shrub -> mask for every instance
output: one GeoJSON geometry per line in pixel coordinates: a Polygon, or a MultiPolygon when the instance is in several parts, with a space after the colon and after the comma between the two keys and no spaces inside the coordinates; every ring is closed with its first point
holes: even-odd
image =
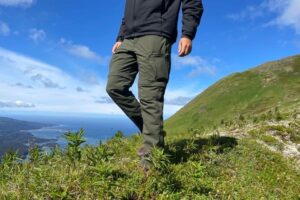
{"type": "Polygon", "coordinates": [[[75,163],[76,159],[77,161],[81,160],[81,154],[82,150],[80,146],[80,145],[86,141],[83,137],[84,133],[84,131],[82,128],[77,132],[69,132],[71,131],[66,132],[63,136],[67,141],[67,152],[68,158],[73,162],[71,163],[75,163]]]}

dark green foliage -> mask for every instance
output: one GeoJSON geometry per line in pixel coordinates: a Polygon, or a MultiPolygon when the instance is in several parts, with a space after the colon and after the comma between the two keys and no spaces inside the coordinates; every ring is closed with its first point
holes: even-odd
{"type": "Polygon", "coordinates": [[[35,162],[38,161],[41,155],[41,150],[39,146],[37,145],[35,145],[29,149],[29,154],[30,160],[31,162],[35,162]]]}
{"type": "Polygon", "coordinates": [[[70,132],[65,133],[63,137],[67,140],[68,144],[67,149],[67,154],[69,159],[70,159],[74,164],[75,160],[80,160],[81,158],[81,153],[82,151],[80,145],[86,141],[83,137],[84,133],[84,129],[83,131],[82,127],[79,131],[74,133],[69,131],[70,132]]]}
{"type": "Polygon", "coordinates": [[[10,168],[18,163],[21,159],[19,153],[18,155],[18,151],[8,151],[2,158],[1,163],[1,167],[6,168],[6,169],[10,168]]]}
{"type": "Polygon", "coordinates": [[[164,150],[158,148],[154,148],[151,153],[150,158],[151,161],[154,169],[161,174],[168,173],[170,172],[170,167],[169,169],[170,161],[169,159],[170,155],[164,153],[164,150]]]}
{"type": "Polygon", "coordinates": [[[96,166],[98,162],[99,163],[103,163],[108,162],[111,160],[112,160],[114,154],[109,148],[106,144],[102,144],[101,141],[99,145],[95,147],[91,147],[87,146],[85,147],[85,151],[84,151],[86,155],[85,156],[87,160],[87,163],[92,166],[96,166]]]}
{"type": "Polygon", "coordinates": [[[300,118],[300,111],[298,111],[295,109],[292,114],[293,119],[296,120],[299,115],[300,118]]]}
{"type": "Polygon", "coordinates": [[[118,138],[123,138],[124,137],[124,133],[122,131],[118,131],[115,133],[115,137],[118,138]]]}
{"type": "Polygon", "coordinates": [[[240,113],[239,120],[243,122],[245,121],[245,117],[241,114],[240,113]]]}

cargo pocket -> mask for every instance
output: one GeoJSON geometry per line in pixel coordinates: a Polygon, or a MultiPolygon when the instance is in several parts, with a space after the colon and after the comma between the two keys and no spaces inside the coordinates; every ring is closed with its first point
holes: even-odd
{"type": "Polygon", "coordinates": [[[155,81],[160,82],[161,82],[163,86],[168,83],[170,71],[170,55],[169,53],[165,54],[159,53],[151,53],[150,57],[151,63],[153,70],[155,73],[155,81]]]}

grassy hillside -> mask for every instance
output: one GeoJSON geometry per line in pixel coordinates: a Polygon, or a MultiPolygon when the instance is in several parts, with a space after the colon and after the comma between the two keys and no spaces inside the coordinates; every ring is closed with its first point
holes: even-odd
{"type": "Polygon", "coordinates": [[[185,131],[190,128],[213,127],[219,125],[223,121],[233,120],[241,115],[245,117],[256,115],[276,107],[281,110],[292,110],[296,108],[300,108],[300,55],[281,60],[267,63],[257,67],[241,73],[235,73],[217,82],[199,95],[180,110],[165,122],[165,129],[169,132],[178,132],[185,131]]]}
{"type": "Polygon", "coordinates": [[[112,138],[106,142],[95,146],[84,145],[84,130],[74,133],[66,133],[65,137],[68,142],[67,149],[55,148],[48,152],[42,152],[38,146],[32,146],[28,149],[30,153],[27,160],[21,160],[16,152],[9,152],[1,159],[0,168],[0,199],[85,199],[98,200],[115,199],[150,200],[157,199],[161,200],[202,199],[272,199],[289,200],[300,199],[300,109],[299,104],[300,68],[300,57],[296,56],[279,61],[268,63],[243,73],[234,74],[218,82],[197,97],[166,122],[167,133],[165,149],[154,149],[151,153],[151,161],[153,166],[147,175],[139,166],[139,158],[136,153],[142,143],[142,138],[139,134],[126,138],[120,131],[112,138]]]}
{"type": "Polygon", "coordinates": [[[40,152],[37,147],[31,147],[29,160],[19,163],[18,156],[14,153],[7,154],[0,165],[0,199],[88,199],[92,200],[115,199],[159,199],[163,200],[184,199],[300,199],[300,171],[295,166],[295,160],[283,157],[281,153],[272,151],[258,142],[254,137],[238,138],[230,136],[223,136],[216,133],[199,136],[192,132],[186,133],[182,136],[169,138],[165,152],[158,149],[153,150],[151,156],[153,167],[147,176],[138,166],[139,160],[136,152],[142,141],[139,135],[125,138],[119,133],[105,144],[100,144],[95,147],[87,145],[83,147],[78,145],[84,141],[79,132],[68,136],[69,145],[67,149],[55,148],[51,153],[40,152]]]}

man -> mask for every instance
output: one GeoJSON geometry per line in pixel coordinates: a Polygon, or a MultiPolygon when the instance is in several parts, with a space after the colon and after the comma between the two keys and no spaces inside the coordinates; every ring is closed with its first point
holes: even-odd
{"type": "Polygon", "coordinates": [[[153,147],[164,148],[163,118],[163,107],[165,90],[168,82],[171,66],[171,53],[172,45],[176,42],[178,17],[180,8],[182,5],[182,32],[177,54],[181,57],[188,55],[191,51],[192,47],[192,41],[196,34],[197,28],[200,22],[203,11],[202,0],[126,0],[125,11],[116,41],[112,49],[113,55],[110,63],[108,79],[106,90],[109,95],[114,101],[135,124],[139,129],[143,135],[143,145],[137,154],[141,157],[141,165],[144,167],[149,167],[149,153],[153,147]],[[138,89],[139,102],[130,90],[137,74],[139,72],[138,89]]]}

